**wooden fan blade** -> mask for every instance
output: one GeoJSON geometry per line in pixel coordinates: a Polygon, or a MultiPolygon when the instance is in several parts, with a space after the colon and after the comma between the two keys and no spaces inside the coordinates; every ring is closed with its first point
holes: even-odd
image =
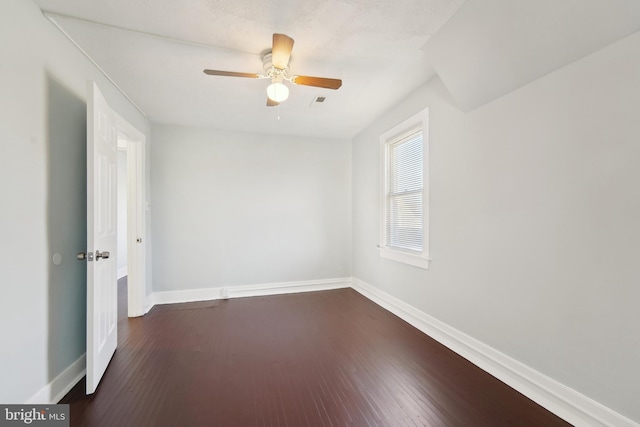
{"type": "Polygon", "coordinates": [[[281,69],[286,69],[288,65],[290,57],[294,43],[293,39],[283,34],[279,34],[273,33],[272,58],[272,63],[274,67],[281,69]]]}
{"type": "Polygon", "coordinates": [[[205,74],[219,76],[239,77],[250,78],[259,78],[259,75],[254,73],[229,72],[227,71],[213,70],[205,69],[204,72],[205,74]]]}
{"type": "Polygon", "coordinates": [[[316,77],[306,76],[292,76],[291,82],[298,85],[303,85],[331,89],[335,90],[341,87],[342,84],[342,80],[338,79],[316,77]]]}
{"type": "Polygon", "coordinates": [[[267,101],[266,105],[269,107],[275,106],[279,105],[279,103],[275,101],[274,101],[267,97],[267,101]]]}

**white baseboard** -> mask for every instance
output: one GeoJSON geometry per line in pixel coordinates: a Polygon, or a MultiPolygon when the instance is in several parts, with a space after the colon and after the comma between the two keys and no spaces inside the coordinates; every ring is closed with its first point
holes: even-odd
{"type": "Polygon", "coordinates": [[[128,267],[126,266],[117,270],[117,278],[118,280],[128,275],[128,267]]]}
{"type": "Polygon", "coordinates": [[[305,292],[321,291],[346,288],[351,287],[351,278],[334,278],[332,279],[313,280],[307,281],[274,283],[257,285],[237,286],[223,288],[223,292],[226,291],[229,298],[233,298],[274,295],[305,292]]]}
{"type": "Polygon", "coordinates": [[[483,343],[430,316],[429,315],[357,278],[353,278],[352,287],[367,298],[399,317],[498,379],[575,426],[640,427],[640,424],[633,421],[578,392],[483,343]]]}
{"type": "Polygon", "coordinates": [[[151,296],[151,306],[158,304],[167,304],[191,302],[214,300],[220,299],[275,295],[293,293],[319,291],[346,288],[351,287],[351,278],[334,278],[330,279],[312,280],[307,281],[274,283],[251,285],[220,287],[175,291],[169,291],[153,292],[151,296]]]}
{"type": "Polygon", "coordinates": [[[203,301],[221,299],[222,292],[222,288],[205,288],[201,289],[197,289],[174,291],[167,291],[153,292],[151,295],[151,300],[152,306],[160,304],[168,304],[203,301]]]}
{"type": "Polygon", "coordinates": [[[144,314],[147,314],[153,307],[154,306],[153,301],[153,295],[151,294],[145,298],[144,314]]]}
{"type": "Polygon", "coordinates": [[[86,354],[84,354],[80,357],[49,383],[41,389],[24,404],[55,404],[61,400],[86,374],[86,354]]]}

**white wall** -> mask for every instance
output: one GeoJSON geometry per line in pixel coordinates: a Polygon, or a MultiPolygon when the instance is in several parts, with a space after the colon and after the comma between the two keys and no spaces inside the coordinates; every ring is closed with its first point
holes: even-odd
{"type": "Polygon", "coordinates": [[[640,308],[640,268],[640,121],[638,116],[640,101],[640,34],[635,34],[467,114],[456,109],[439,79],[428,83],[357,136],[353,144],[353,275],[373,285],[636,421],[640,421],[640,308]],[[428,271],[379,258],[376,247],[378,236],[378,135],[427,105],[430,109],[431,266],[428,271]]]}
{"type": "Polygon", "coordinates": [[[154,291],[179,290],[344,277],[350,276],[350,141],[252,134],[160,125],[154,125],[152,130],[154,140],[152,181],[154,250],[154,291]]]}
{"type": "Polygon", "coordinates": [[[117,260],[118,278],[124,277],[127,273],[127,150],[118,150],[117,167],[117,260]]]}
{"type": "Polygon", "coordinates": [[[46,20],[32,1],[4,0],[0,4],[0,192],[4,199],[0,213],[0,269],[2,273],[0,304],[0,336],[2,340],[0,355],[0,403],[21,403],[30,399],[85,352],[86,284],[86,264],[75,260],[75,252],[86,250],[86,80],[95,80],[113,107],[134,126],[148,134],[148,122],[81,54],[65,37],[46,20]],[[52,254],[61,253],[62,262],[58,267],[52,264],[52,254]]]}

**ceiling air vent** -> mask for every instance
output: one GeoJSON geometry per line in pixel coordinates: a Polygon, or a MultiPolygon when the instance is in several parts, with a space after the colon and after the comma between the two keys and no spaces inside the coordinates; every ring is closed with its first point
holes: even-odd
{"type": "Polygon", "coordinates": [[[324,96],[318,96],[314,97],[309,106],[311,108],[316,108],[322,106],[325,101],[326,101],[326,97],[324,96]]]}

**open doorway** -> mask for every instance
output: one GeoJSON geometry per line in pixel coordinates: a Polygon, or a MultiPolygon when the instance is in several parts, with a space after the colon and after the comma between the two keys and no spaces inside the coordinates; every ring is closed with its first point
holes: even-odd
{"type": "Polygon", "coordinates": [[[117,123],[118,140],[117,189],[117,226],[118,230],[117,257],[117,273],[119,294],[121,288],[126,286],[126,317],[135,317],[145,315],[145,248],[146,244],[145,231],[145,196],[144,171],[145,139],[144,135],[121,118],[117,123]]]}
{"type": "Polygon", "coordinates": [[[127,152],[126,141],[122,141],[121,134],[118,138],[117,167],[117,244],[116,259],[117,269],[118,323],[123,319],[128,317],[128,262],[127,256],[128,250],[127,228],[128,223],[127,212],[128,187],[127,152]]]}

